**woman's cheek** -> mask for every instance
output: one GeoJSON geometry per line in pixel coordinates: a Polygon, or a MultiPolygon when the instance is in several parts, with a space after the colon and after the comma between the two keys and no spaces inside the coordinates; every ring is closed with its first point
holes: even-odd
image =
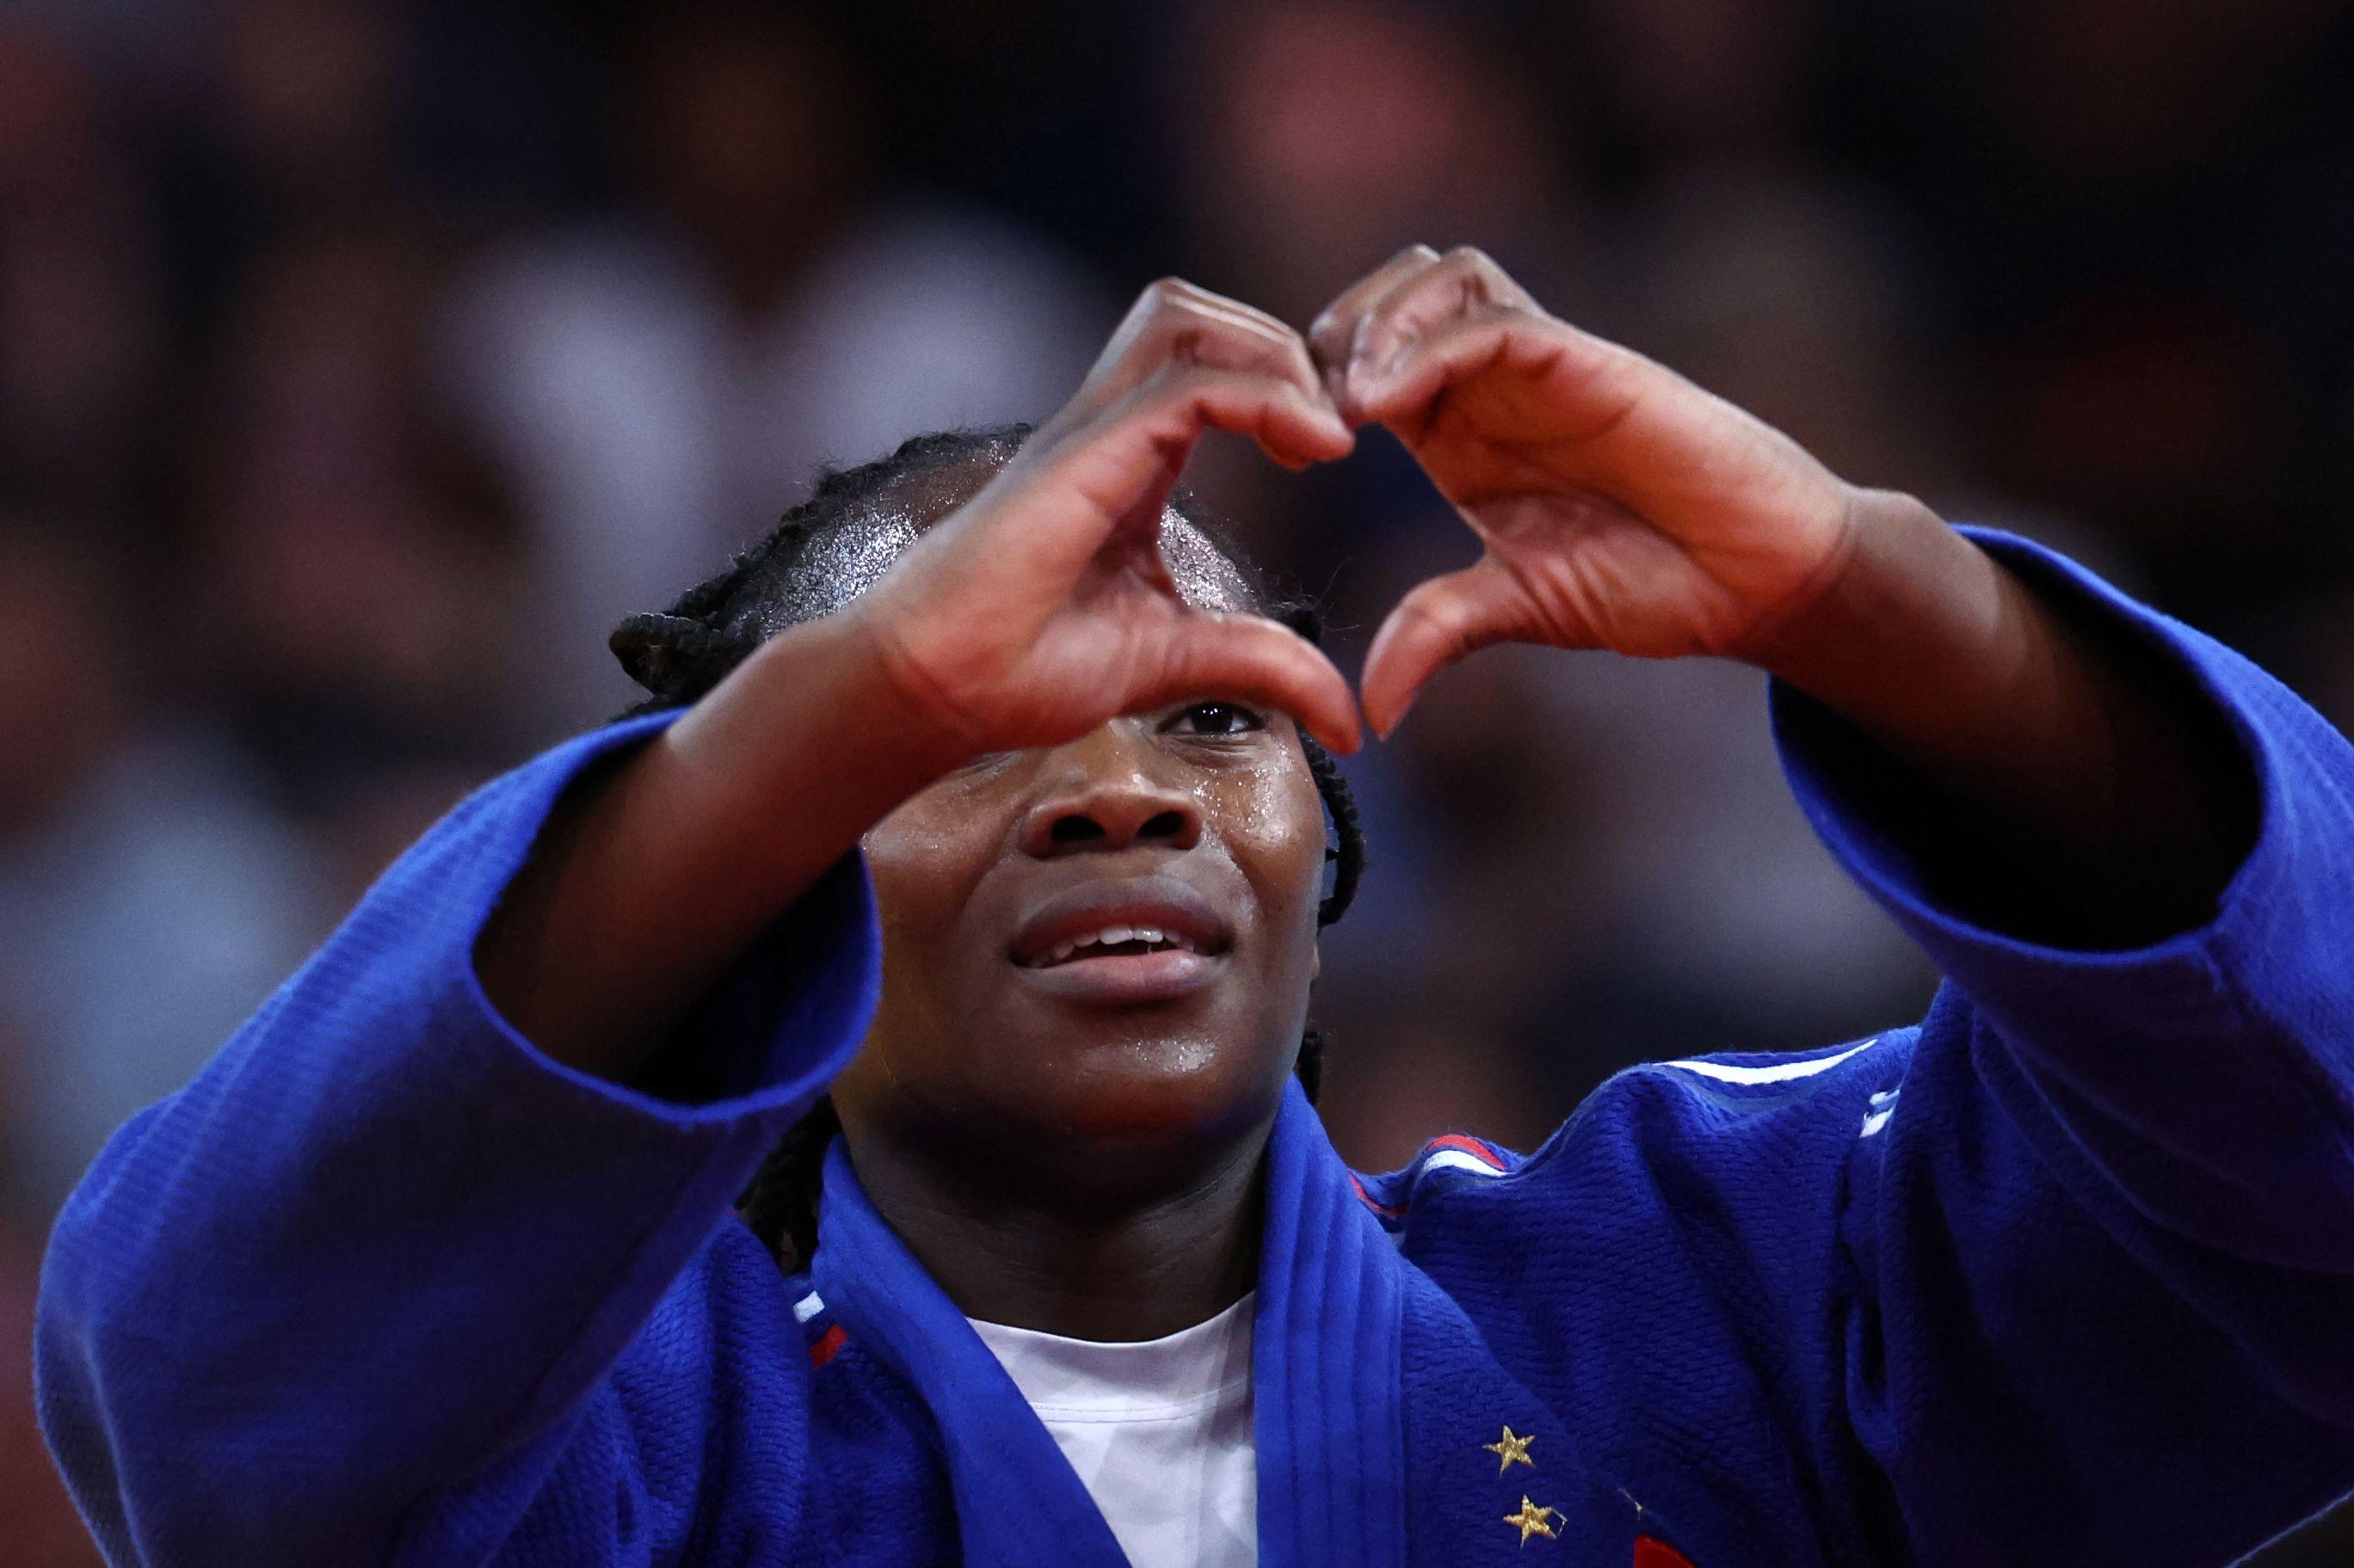
{"type": "Polygon", "coordinates": [[[1298,767],[1272,761],[1255,765],[1227,785],[1218,800],[1204,800],[1203,809],[1226,821],[1226,841],[1274,918],[1279,919],[1314,903],[1320,887],[1325,836],[1321,800],[1298,767]]]}
{"type": "Polygon", "coordinates": [[[901,808],[859,840],[875,895],[875,914],[880,919],[885,958],[935,964],[972,882],[952,824],[915,815],[901,808]]]}

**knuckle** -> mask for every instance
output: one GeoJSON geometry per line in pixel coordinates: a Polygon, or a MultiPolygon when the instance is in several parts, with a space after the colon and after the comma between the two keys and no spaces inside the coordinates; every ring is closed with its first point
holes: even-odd
{"type": "Polygon", "coordinates": [[[1147,382],[1145,389],[1151,399],[1157,401],[1193,395],[1216,380],[1220,373],[1204,365],[1185,359],[1171,358],[1156,369],[1147,382]]]}
{"type": "Polygon", "coordinates": [[[1396,608],[1395,616],[1399,631],[1418,640],[1428,640],[1444,645],[1450,644],[1456,640],[1456,629],[1452,618],[1437,608],[1427,596],[1410,596],[1396,608]]]}
{"type": "Polygon", "coordinates": [[[1231,406],[1230,375],[1202,365],[1172,361],[1163,365],[1134,392],[1131,407],[1134,415],[1154,423],[1174,418],[1188,423],[1217,417],[1217,410],[1231,406]]]}

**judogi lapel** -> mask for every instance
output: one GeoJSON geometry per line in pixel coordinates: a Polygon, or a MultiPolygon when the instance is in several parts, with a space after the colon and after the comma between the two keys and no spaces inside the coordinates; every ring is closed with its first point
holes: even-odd
{"type": "MultiPolygon", "coordinates": [[[[1660,1522],[1580,1462],[1550,1412],[1496,1362],[1464,1312],[1397,1250],[1296,1084],[1288,1087],[1270,1142],[1253,1350],[1260,1562],[1264,1568],[1368,1568],[1529,1563],[1524,1548],[1550,1543],[1566,1564],[1632,1563],[1638,1535],[1660,1522]],[[1556,1440],[1499,1464],[1505,1427],[1556,1440]]],[[[874,1208],[839,1141],[828,1154],[813,1284],[850,1339],[917,1391],[937,1423],[968,1564],[989,1568],[1123,1568],[1126,1559],[1090,1497],[1000,1363],[874,1208]]]]}

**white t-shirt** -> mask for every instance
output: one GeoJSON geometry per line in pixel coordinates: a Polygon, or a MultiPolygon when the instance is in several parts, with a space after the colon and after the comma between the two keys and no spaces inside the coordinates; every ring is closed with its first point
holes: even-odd
{"type": "Polygon", "coordinates": [[[1247,1296],[1214,1318],[1161,1340],[1124,1343],[1092,1342],[971,1319],[973,1330],[998,1358],[1087,1489],[1134,1568],[1254,1568],[1257,1563],[1255,1449],[1251,1372],[1253,1298],[1247,1296]]]}

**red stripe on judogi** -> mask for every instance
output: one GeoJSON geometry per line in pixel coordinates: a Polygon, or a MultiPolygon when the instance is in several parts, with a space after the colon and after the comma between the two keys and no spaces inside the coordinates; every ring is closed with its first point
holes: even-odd
{"type": "Polygon", "coordinates": [[[1646,1535],[1636,1538],[1634,1545],[1633,1568],[1692,1568],[1692,1564],[1681,1554],[1656,1538],[1646,1535]]]}
{"type": "Polygon", "coordinates": [[[1470,1154],[1490,1167],[1500,1171],[1504,1169],[1503,1161],[1489,1148],[1478,1140],[1463,1135],[1445,1135],[1429,1140],[1426,1150],[1444,1149],[1455,1150],[1470,1154]]]}

